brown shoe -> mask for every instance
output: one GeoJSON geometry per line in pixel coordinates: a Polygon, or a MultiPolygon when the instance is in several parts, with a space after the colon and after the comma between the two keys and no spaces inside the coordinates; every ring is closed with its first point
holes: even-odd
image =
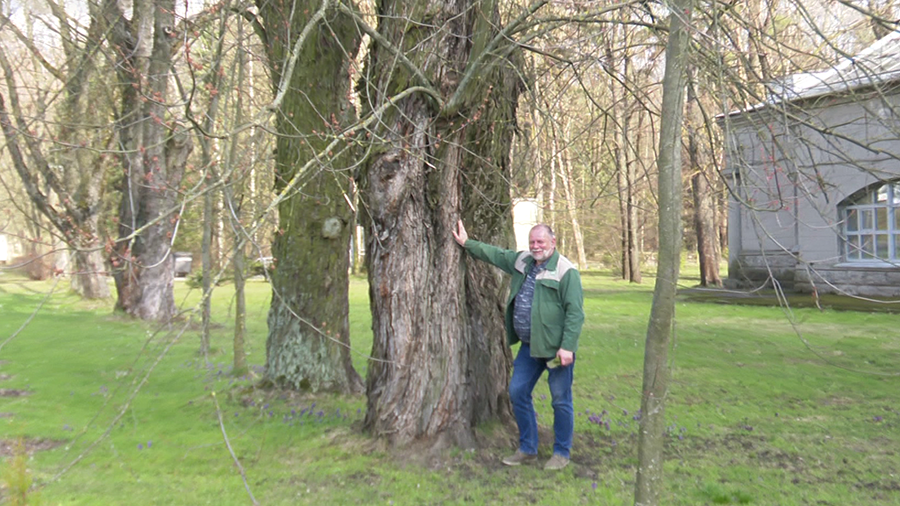
{"type": "Polygon", "coordinates": [[[544,466],[544,470],[549,470],[553,471],[560,470],[566,467],[569,463],[570,459],[558,454],[554,453],[552,457],[548,460],[544,466]]]}
{"type": "Polygon", "coordinates": [[[533,462],[537,460],[537,454],[528,454],[524,453],[520,450],[517,450],[514,454],[501,460],[503,464],[509,466],[517,466],[528,463],[533,462]]]}

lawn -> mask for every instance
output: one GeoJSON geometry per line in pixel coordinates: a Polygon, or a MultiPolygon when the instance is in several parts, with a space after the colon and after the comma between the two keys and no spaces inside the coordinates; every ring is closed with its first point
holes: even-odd
{"type": "MultiPolygon", "coordinates": [[[[497,464],[500,457],[515,449],[506,427],[481,427],[483,446],[420,459],[388,448],[359,431],[365,408],[365,397],[270,393],[253,388],[258,376],[233,377],[230,372],[233,295],[228,284],[215,291],[213,349],[208,359],[198,356],[199,333],[195,324],[158,329],[112,314],[109,303],[93,304],[77,300],[61,283],[49,297],[54,282],[29,282],[7,271],[0,274],[0,484],[9,503],[30,479],[38,485],[25,495],[32,504],[247,505],[255,498],[260,504],[452,505],[457,504],[632,504],[644,339],[654,280],[633,286],[602,272],[584,273],[586,318],[575,372],[576,442],[571,465],[560,473],[546,473],[536,466],[509,469],[497,464]]],[[[672,377],[667,413],[664,505],[748,504],[763,505],[900,505],[900,336],[897,313],[726,304],[683,297],[678,302],[675,335],[670,353],[672,377]]],[[[264,364],[269,285],[257,280],[248,284],[248,353],[256,375],[264,364]]],[[[365,280],[351,281],[351,334],[356,368],[363,374],[372,338],[365,280]]],[[[540,422],[547,436],[552,418],[546,381],[534,392],[540,422]]],[[[200,295],[178,281],[177,302],[186,309],[194,306],[200,295]]],[[[542,439],[541,458],[549,457],[549,439],[542,439]]]]}

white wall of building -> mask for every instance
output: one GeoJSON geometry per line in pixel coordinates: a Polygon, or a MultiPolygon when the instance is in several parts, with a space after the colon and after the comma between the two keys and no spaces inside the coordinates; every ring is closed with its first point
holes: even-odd
{"type": "Polygon", "coordinates": [[[514,229],[516,241],[516,250],[521,251],[529,249],[528,240],[528,236],[530,231],[533,226],[541,222],[541,210],[536,199],[516,199],[513,203],[513,215],[514,229]]]}

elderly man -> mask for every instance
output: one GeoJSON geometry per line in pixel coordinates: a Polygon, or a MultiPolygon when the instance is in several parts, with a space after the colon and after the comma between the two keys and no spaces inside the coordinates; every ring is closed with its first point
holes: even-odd
{"type": "Polygon", "coordinates": [[[512,275],[505,319],[508,346],[521,342],[513,367],[509,391],[520,436],[519,447],[514,454],[503,459],[504,465],[515,466],[535,461],[538,453],[538,427],[532,397],[534,387],[545,370],[549,370],[548,379],[554,413],[554,431],[555,439],[552,456],[543,467],[547,470],[559,470],[568,466],[574,431],[574,412],[572,396],[573,371],[578,342],[584,319],[582,286],[579,272],[571,262],[556,251],[556,240],[551,228],[545,224],[534,225],[529,234],[529,250],[520,252],[502,249],[470,239],[460,219],[453,238],[473,257],[491,264],[512,275]]]}

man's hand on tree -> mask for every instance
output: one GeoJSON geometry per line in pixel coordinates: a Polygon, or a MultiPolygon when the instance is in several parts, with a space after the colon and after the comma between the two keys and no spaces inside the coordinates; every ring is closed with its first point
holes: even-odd
{"type": "Polygon", "coordinates": [[[461,246],[465,246],[465,244],[468,239],[468,235],[464,226],[462,220],[458,220],[458,230],[452,230],[452,233],[457,243],[461,246]]]}

